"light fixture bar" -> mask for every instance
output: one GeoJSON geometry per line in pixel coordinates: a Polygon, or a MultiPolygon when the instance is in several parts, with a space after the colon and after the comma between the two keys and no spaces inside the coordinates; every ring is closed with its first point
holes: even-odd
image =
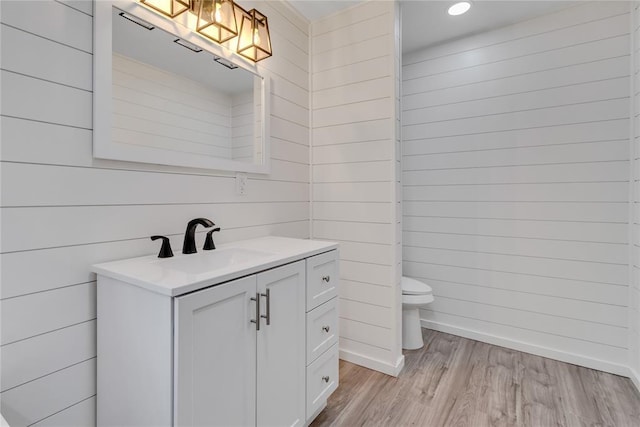
{"type": "Polygon", "coordinates": [[[141,19],[129,14],[125,12],[120,12],[119,15],[120,16],[148,30],[152,30],[156,27],[151,24],[141,19]]]}
{"type": "Polygon", "coordinates": [[[178,38],[174,40],[174,44],[175,43],[192,51],[198,53],[203,51],[203,49],[191,43],[186,41],[179,38],[178,38]]]}
{"type": "Polygon", "coordinates": [[[224,58],[218,57],[219,56],[214,56],[214,61],[230,69],[235,69],[239,67],[236,65],[224,58]]]}

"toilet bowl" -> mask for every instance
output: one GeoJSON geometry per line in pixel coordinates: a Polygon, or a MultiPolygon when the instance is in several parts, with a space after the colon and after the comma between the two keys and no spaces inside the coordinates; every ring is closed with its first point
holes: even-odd
{"type": "Polygon", "coordinates": [[[402,294],[402,305],[403,315],[402,326],[403,330],[402,335],[403,349],[412,350],[422,348],[424,344],[422,336],[419,311],[420,308],[425,306],[434,300],[431,287],[425,283],[412,278],[402,276],[401,280],[402,294]]]}

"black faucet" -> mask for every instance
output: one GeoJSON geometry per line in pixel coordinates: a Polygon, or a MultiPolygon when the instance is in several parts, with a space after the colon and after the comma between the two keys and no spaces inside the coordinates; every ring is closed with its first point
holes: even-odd
{"type": "Polygon", "coordinates": [[[202,225],[207,228],[215,225],[213,222],[205,218],[197,218],[189,221],[185,234],[182,253],[185,254],[191,254],[197,252],[195,242],[195,230],[198,225],[202,225]]]}

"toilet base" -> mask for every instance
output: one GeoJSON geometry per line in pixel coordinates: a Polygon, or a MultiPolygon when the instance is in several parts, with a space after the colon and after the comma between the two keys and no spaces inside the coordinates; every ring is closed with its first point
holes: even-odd
{"type": "Polygon", "coordinates": [[[402,328],[402,345],[404,350],[414,350],[422,348],[424,344],[420,319],[419,314],[419,308],[415,306],[411,306],[407,307],[403,307],[402,328]]]}

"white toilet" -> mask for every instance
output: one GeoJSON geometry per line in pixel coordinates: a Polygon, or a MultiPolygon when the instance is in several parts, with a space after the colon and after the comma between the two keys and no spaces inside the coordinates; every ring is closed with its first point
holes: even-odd
{"type": "Polygon", "coordinates": [[[402,308],[403,312],[402,329],[403,327],[402,338],[403,348],[407,350],[413,350],[422,348],[424,344],[422,335],[419,312],[420,308],[434,301],[431,287],[425,283],[415,279],[403,276],[401,280],[402,294],[402,308]]]}

